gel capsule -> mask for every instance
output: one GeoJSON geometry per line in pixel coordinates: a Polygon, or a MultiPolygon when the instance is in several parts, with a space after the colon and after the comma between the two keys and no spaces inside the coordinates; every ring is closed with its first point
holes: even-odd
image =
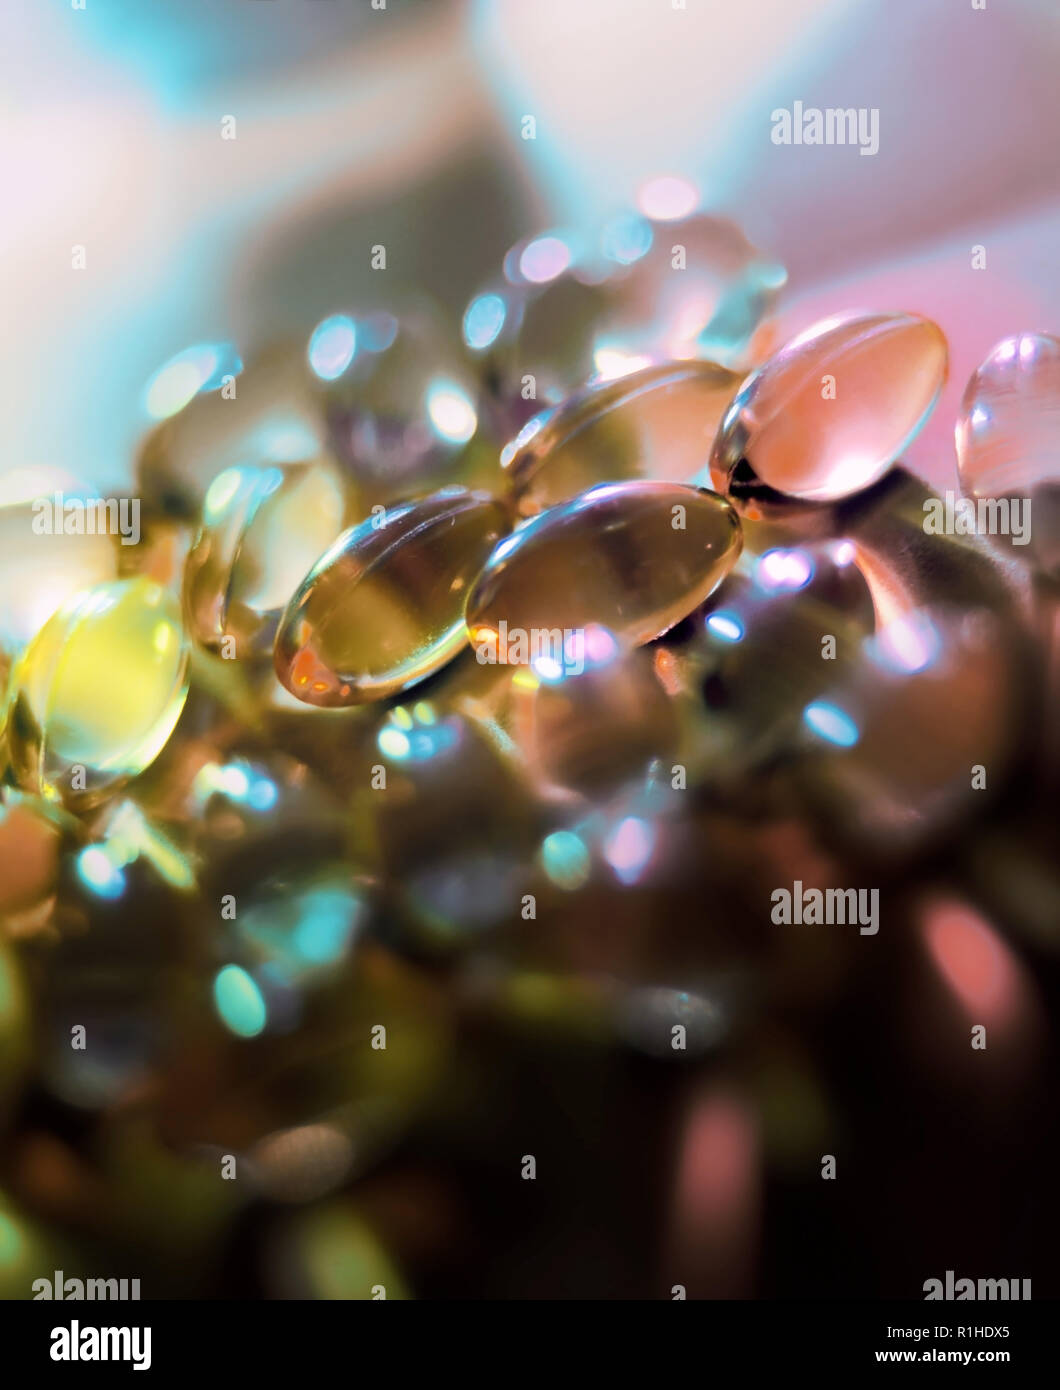
{"type": "Polygon", "coordinates": [[[929,416],[947,375],[947,346],[942,332],[933,322],[907,313],[837,317],[821,322],[794,339],[748,378],[726,413],[711,458],[713,485],[740,505],[770,500],[770,492],[821,504],[844,497],[876,483],[912,440],[929,416]]]}
{"type": "Polygon", "coordinates": [[[742,545],[739,518],[727,501],[709,492],[680,484],[634,481],[601,485],[534,518],[497,547],[468,598],[466,617],[473,645],[498,648],[520,638],[532,646],[535,634],[556,630],[577,635],[593,624],[606,628],[622,646],[636,646],[662,634],[703,601],[735,563],[742,545]]]}
{"type": "Polygon", "coordinates": [[[614,381],[594,385],[528,424],[500,458],[510,475],[520,514],[532,515],[601,482],[643,477],[677,482],[689,480],[705,467],[720,418],[740,383],[741,376],[709,361],[686,361],[650,366],[614,381]]]}
{"type": "Polygon", "coordinates": [[[6,716],[7,751],[20,785],[51,800],[88,805],[121,779],[137,775],[155,759],[177,724],[187,693],[188,647],[175,601],[152,580],[142,578],[101,583],[59,608],[28,646],[12,670],[6,716]]]}
{"type": "Polygon", "coordinates": [[[965,391],[956,433],[959,474],[963,492],[975,502],[1008,503],[1003,513],[995,504],[984,517],[986,533],[1046,574],[1060,577],[1060,338],[1045,334],[1024,334],[1001,341],[972,376],[965,391]],[[1014,507],[1020,507],[1018,526],[1014,507]]]}
{"type": "Polygon", "coordinates": [[[606,374],[614,350],[670,357],[706,357],[729,365],[743,360],[755,329],[771,308],[787,277],[784,267],[760,254],[732,221],[697,214],[675,220],[653,222],[625,215],[605,229],[604,251],[619,267],[608,284],[609,303],[597,329],[595,345],[596,368],[606,374]]]}
{"type": "Polygon", "coordinates": [[[384,698],[412,685],[446,664],[467,642],[462,607],[469,587],[507,527],[506,510],[488,495],[452,488],[380,513],[342,534],[306,577],[283,615],[275,646],[275,668],[282,685],[303,702],[329,708],[384,698]]]}
{"type": "Polygon", "coordinates": [[[232,468],[219,475],[209,487],[204,505],[202,529],[186,563],[184,579],[184,610],[192,636],[210,648],[220,648],[226,635],[234,638],[238,655],[274,634],[275,621],[316,559],[342,529],[345,507],[342,480],[333,465],[323,462],[280,469],[232,468]]]}
{"type": "Polygon", "coordinates": [[[607,267],[595,275],[577,254],[573,239],[558,231],[524,239],[511,248],[504,260],[504,281],[483,290],[468,303],[463,320],[464,342],[480,363],[493,410],[508,425],[520,415],[510,433],[544,403],[554,402],[594,375],[594,341],[600,320],[608,307],[607,267]],[[538,402],[526,409],[527,400],[538,402]]]}
{"type": "Polygon", "coordinates": [[[201,389],[176,413],[159,424],[144,441],[136,464],[141,494],[148,506],[186,517],[198,515],[211,482],[227,468],[246,465],[262,467],[308,461],[327,455],[326,430],[311,388],[303,356],[296,347],[272,349],[252,361],[239,375],[230,375],[213,389],[201,389]]]}
{"type": "Polygon", "coordinates": [[[396,314],[384,311],[330,316],[315,327],[307,349],[307,363],[319,409],[326,422],[330,446],[369,503],[384,503],[459,482],[473,484],[491,473],[495,452],[480,425],[477,386],[463,358],[456,336],[440,311],[418,300],[398,306],[396,314]]]}

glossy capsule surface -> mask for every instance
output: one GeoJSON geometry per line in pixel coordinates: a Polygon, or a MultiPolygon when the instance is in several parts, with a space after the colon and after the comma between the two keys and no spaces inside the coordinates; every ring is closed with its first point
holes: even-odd
{"type": "Polygon", "coordinates": [[[270,349],[248,362],[246,368],[213,389],[199,391],[177,412],[160,422],[145,439],[136,462],[139,490],[147,505],[188,518],[199,514],[210,483],[227,468],[247,466],[263,467],[311,461],[327,455],[326,430],[300,350],[295,345],[270,349]]]}
{"type": "Polygon", "coordinates": [[[712,493],[684,485],[644,480],[600,485],[532,519],[497,547],[468,597],[467,623],[473,645],[491,648],[521,632],[530,635],[556,629],[577,634],[593,624],[606,628],[623,647],[635,646],[660,636],[704,600],[734,564],[742,547],[739,517],[725,500],[712,493]]]}
{"type": "Polygon", "coordinates": [[[608,285],[608,305],[596,332],[596,365],[604,367],[612,350],[683,358],[695,356],[730,364],[744,361],[754,331],[771,308],[787,278],[785,268],[756,249],[733,222],[698,213],[672,220],[658,221],[623,215],[605,229],[604,251],[618,266],[608,285]]]}
{"type": "Polygon", "coordinates": [[[283,614],[275,646],[275,669],[280,682],[297,698],[314,706],[345,706],[383,698],[416,683],[448,662],[467,642],[462,613],[468,589],[508,525],[505,508],[488,495],[454,488],[390,508],[343,533],[310,571],[283,614]]]}
{"type": "Polygon", "coordinates": [[[947,345],[941,330],[931,321],[908,313],[840,316],[819,323],[791,341],[748,378],[725,414],[712,454],[711,475],[714,486],[739,504],[757,500],[764,491],[815,503],[831,502],[871,486],[896,461],[924,424],[947,377],[947,345]]]}
{"type": "Polygon", "coordinates": [[[591,386],[558,407],[530,422],[502,455],[521,515],[533,515],[599,483],[641,478],[681,482],[691,479],[706,466],[720,419],[742,380],[738,374],[709,361],[657,363],[616,380],[591,386]]]}
{"type": "Polygon", "coordinates": [[[1022,334],[999,342],[971,378],[965,391],[955,436],[962,493],[973,501],[1008,502],[1005,514],[992,507],[983,514],[987,535],[996,535],[1002,546],[1012,545],[1012,553],[1052,576],[1060,576],[1060,338],[1047,334],[1022,334]],[[1022,504],[1017,526],[1010,510],[1013,503],[1022,504]],[[1003,518],[1008,530],[1000,529],[1003,518]]]}
{"type": "Polygon", "coordinates": [[[235,638],[237,656],[269,630],[269,618],[276,619],[316,559],[341,530],[344,517],[344,491],[337,469],[324,461],[312,464],[262,469],[245,467],[228,469],[212,482],[204,502],[202,527],[186,562],[184,574],[184,611],[192,635],[206,646],[218,648],[226,634],[235,638]]]}
{"type": "Polygon", "coordinates": [[[89,802],[120,780],[139,774],[156,758],[175,727],[187,695],[188,647],[176,601],[152,580],[141,578],[102,583],[75,597],[56,612],[27,647],[12,671],[6,714],[7,750],[20,785],[51,800],[73,803],[89,802]]]}

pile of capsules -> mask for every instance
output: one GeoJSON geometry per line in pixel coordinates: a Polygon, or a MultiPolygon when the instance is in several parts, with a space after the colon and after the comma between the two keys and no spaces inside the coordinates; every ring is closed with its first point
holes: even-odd
{"type": "MultiPolygon", "coordinates": [[[[296,1203],[334,1192],[367,1169],[445,1085],[463,1009],[540,1019],[663,1056],[676,1017],[701,1057],[749,1006],[720,927],[707,945],[693,902],[709,883],[716,907],[747,936],[739,951],[764,952],[754,884],[785,881],[775,828],[809,824],[845,854],[902,857],[977,810],[973,766],[1000,787],[1049,685],[1052,587],[1060,576],[1060,339],[1028,333],[997,344],[967,386],[957,431],[958,490],[974,502],[1030,502],[1028,542],[924,526],[930,492],[896,464],[934,407],[948,370],[943,331],[915,313],[837,315],[778,348],[768,317],[785,275],[726,222],[702,214],[674,223],[618,218],[588,256],[558,232],[520,242],[456,327],[422,298],[330,315],[305,338],[242,361],[230,345],[192,347],[157,371],[145,396],[156,423],[137,456],[138,536],[95,533],[91,494],[29,472],[0,509],[0,674],[4,682],[0,824],[0,1101],[11,1106],[28,1081],[69,1105],[115,1117],[108,1172],[142,1176],[109,1186],[98,1221],[134,1229],[160,1189],[185,1184],[195,1214],[181,1240],[210,1242],[247,1195],[218,1192],[203,1152],[245,1156],[256,1196],[296,1203]],[[36,520],[61,488],[66,524],[45,535],[36,520]]],[[[92,1174],[42,1139],[7,1175],[24,1202],[92,1231],[92,1174]],[[41,1154],[62,1178],[39,1178],[41,1154]]],[[[331,1288],[305,1252],[282,1267],[312,1293],[331,1288]]],[[[352,1217],[347,1236],[369,1266],[386,1259],[352,1217]]],[[[52,1239],[23,1225],[27,1249],[52,1239]]],[[[309,1224],[287,1240],[325,1239],[309,1224]]]]}

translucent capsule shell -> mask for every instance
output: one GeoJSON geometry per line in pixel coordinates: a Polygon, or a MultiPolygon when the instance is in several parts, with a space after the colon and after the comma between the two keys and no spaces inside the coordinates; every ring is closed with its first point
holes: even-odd
{"type": "Polygon", "coordinates": [[[13,654],[30,640],[56,609],[74,594],[95,584],[116,577],[118,548],[113,538],[105,534],[76,534],[52,533],[42,530],[41,521],[51,524],[53,497],[45,496],[36,500],[0,507],[0,647],[13,654]]]}
{"type": "Polygon", "coordinates": [[[213,649],[220,646],[225,636],[235,637],[237,656],[273,634],[275,621],[315,560],[342,529],[345,508],[343,484],[336,468],[326,462],[283,468],[234,468],[225,471],[211,484],[204,503],[202,528],[186,562],[183,588],[185,617],[194,638],[213,649]]]}
{"type": "MultiPolygon", "coordinates": [[[[1000,342],[970,379],[963,397],[956,433],[959,476],[963,494],[976,501],[1025,503],[1018,527],[1009,513],[1007,532],[996,526],[998,541],[1045,572],[1060,576],[1060,338],[1046,334],[1023,334],[1000,342]]],[[[995,534],[986,515],[987,534],[995,534]]]]}
{"type": "Polygon", "coordinates": [[[144,440],[137,461],[138,486],[147,506],[188,517],[198,515],[211,482],[227,468],[251,465],[259,467],[308,461],[327,456],[326,428],[311,389],[310,378],[300,349],[289,346],[271,349],[248,363],[246,369],[217,389],[199,391],[178,413],[160,423],[144,440]]]}
{"type": "Polygon", "coordinates": [[[508,526],[506,509],[489,495],[454,488],[398,505],[345,532],[313,567],[286,609],[275,642],[275,670],[284,687],[305,703],[325,707],[351,705],[384,698],[416,683],[448,662],[467,642],[462,612],[468,588],[508,526]]]}
{"type": "Polygon", "coordinates": [[[703,601],[735,563],[741,548],[740,520],[731,506],[713,493],[680,484],[634,481],[601,485],[535,517],[497,547],[468,597],[467,622],[473,644],[489,648],[519,632],[530,634],[557,629],[577,634],[594,624],[606,628],[622,646],[636,646],[662,634],[703,601]]]}
{"type": "Polygon", "coordinates": [[[784,267],[762,255],[732,221],[696,213],[688,217],[653,224],[643,221],[648,248],[617,271],[608,285],[608,307],[599,324],[596,344],[598,359],[614,344],[633,352],[676,357],[700,356],[730,364],[743,360],[754,331],[773,304],[787,277],[784,267]]]}
{"type": "Polygon", "coordinates": [[[387,505],[417,493],[432,492],[448,485],[477,485],[492,471],[497,445],[480,421],[479,388],[447,316],[430,302],[418,300],[395,304],[395,310],[336,316],[317,327],[308,348],[308,368],[318,409],[325,422],[331,449],[368,503],[387,505]],[[349,325],[348,348],[344,354],[321,361],[320,333],[338,321],[349,325]]]}
{"type": "Polygon", "coordinates": [[[53,615],[22,654],[12,671],[6,715],[7,745],[11,763],[22,786],[49,799],[86,805],[120,781],[141,772],[157,757],[177,723],[187,695],[188,647],[177,605],[161,586],[145,578],[102,583],[75,597],[53,615]]]}
{"type": "Polygon", "coordinates": [[[741,381],[739,375],[709,361],[688,361],[652,365],[615,380],[590,387],[529,424],[502,455],[521,514],[529,517],[599,483],[639,478],[686,482],[706,467],[719,421],[741,381]]]}
{"type": "Polygon", "coordinates": [[[765,490],[814,503],[832,502],[872,485],[897,460],[928,418],[946,378],[948,353],[944,335],[935,323],[911,314],[840,316],[818,324],[791,341],[747,379],[726,413],[710,460],[713,485],[738,503],[755,501],[765,490]]]}

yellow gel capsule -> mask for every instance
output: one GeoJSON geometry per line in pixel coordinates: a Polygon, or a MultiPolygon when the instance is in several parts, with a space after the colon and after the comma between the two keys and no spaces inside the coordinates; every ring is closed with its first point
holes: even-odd
{"type": "Polygon", "coordinates": [[[622,646],[636,646],[662,634],[702,602],[734,565],[742,545],[738,515],[725,500],[710,492],[685,485],[643,480],[600,485],[532,519],[497,547],[468,597],[466,619],[473,645],[504,661],[503,650],[540,647],[540,634],[558,630],[575,640],[593,625],[607,629],[622,646]]]}
{"type": "Polygon", "coordinates": [[[743,379],[738,374],[707,360],[656,364],[617,379],[592,386],[529,423],[500,457],[511,479],[520,514],[531,515],[570,498],[597,483],[644,477],[678,482],[690,480],[706,466],[721,417],[743,379]]]}
{"type": "Polygon", "coordinates": [[[187,559],[184,576],[184,613],[192,636],[211,649],[223,649],[225,636],[234,638],[235,654],[241,656],[274,634],[275,623],[295,589],[324,549],[342,529],[345,507],[342,480],[333,465],[323,462],[282,468],[231,468],[222,473],[211,484],[204,504],[202,529],[187,559]]]}
{"type": "Polygon", "coordinates": [[[283,615],[275,646],[275,668],[280,681],[296,698],[315,706],[336,707],[381,699],[409,687],[446,664],[467,642],[462,610],[469,587],[508,526],[506,509],[489,495],[452,487],[424,498],[397,505],[344,532],[307,575],[283,615]]]}
{"type": "Polygon", "coordinates": [[[771,501],[770,493],[821,504],[839,499],[873,485],[900,456],[928,418],[946,378],[948,353],[944,335],[935,323],[911,314],[839,316],[819,323],[791,341],[748,378],[725,414],[713,451],[710,470],[714,486],[742,506],[771,501]]]}
{"type": "Polygon", "coordinates": [[[162,587],[145,577],[99,584],[72,599],[51,617],[12,669],[6,715],[7,752],[20,785],[48,799],[74,805],[89,805],[121,780],[138,774],[156,758],[176,725],[187,694],[188,648],[176,603],[162,587]]]}

